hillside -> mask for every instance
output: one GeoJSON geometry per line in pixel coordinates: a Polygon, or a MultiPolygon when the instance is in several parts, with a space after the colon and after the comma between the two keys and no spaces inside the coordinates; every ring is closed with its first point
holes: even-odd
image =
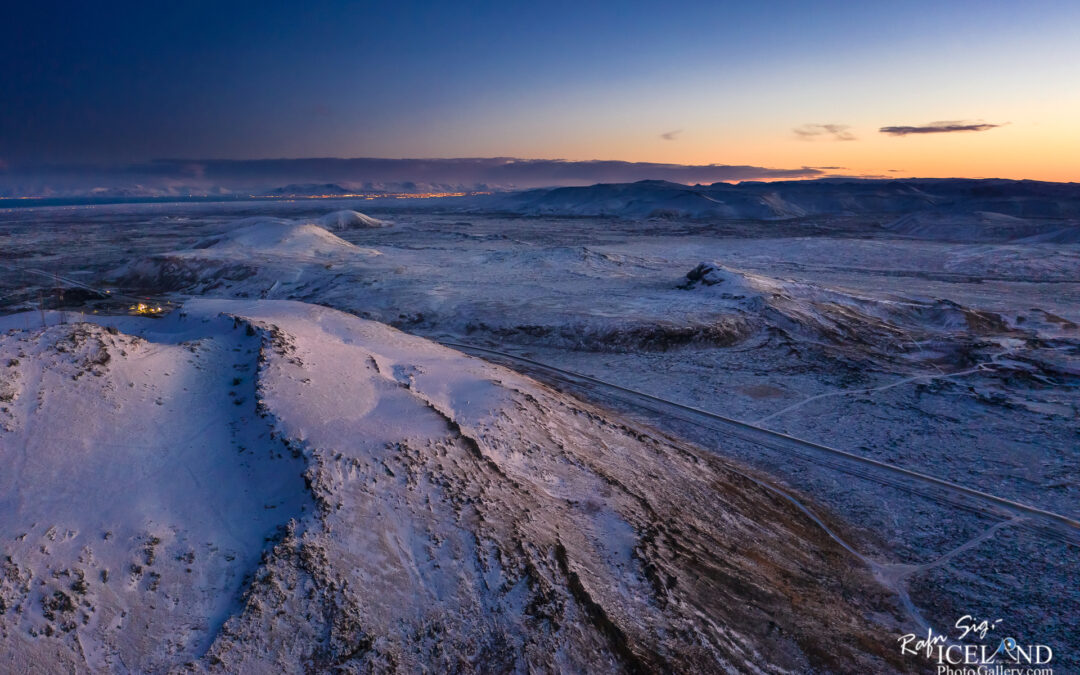
{"type": "Polygon", "coordinates": [[[5,384],[0,451],[5,465],[0,522],[7,557],[0,578],[0,649],[15,672],[45,660],[69,669],[161,671],[178,667],[231,672],[302,672],[329,668],[576,671],[787,672],[854,667],[863,672],[899,667],[892,637],[901,615],[863,566],[786,498],[722,460],[643,431],[511,371],[350,315],[296,302],[192,300],[182,312],[158,321],[128,317],[7,333],[0,341],[5,384]]]}

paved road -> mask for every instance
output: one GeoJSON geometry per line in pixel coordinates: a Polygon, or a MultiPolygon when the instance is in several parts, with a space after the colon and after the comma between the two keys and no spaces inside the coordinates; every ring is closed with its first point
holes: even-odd
{"type": "Polygon", "coordinates": [[[913,481],[953,495],[963,497],[969,510],[977,510],[995,518],[1010,520],[1022,525],[1032,525],[1044,532],[1048,530],[1074,543],[1080,544],[1080,522],[1070,517],[929,475],[781,433],[752,423],[738,420],[642,392],[586,375],[566,370],[517,355],[478,346],[446,341],[442,341],[444,345],[467,352],[498,357],[529,366],[574,384],[584,383],[621,394],[623,399],[629,398],[633,402],[646,402],[689,413],[696,418],[704,418],[719,425],[739,438],[768,447],[784,450],[803,457],[834,459],[842,459],[842,463],[825,461],[825,465],[891,484],[890,477],[913,481]],[[857,467],[869,468],[870,472],[847,469],[844,464],[853,464],[857,467]]]}

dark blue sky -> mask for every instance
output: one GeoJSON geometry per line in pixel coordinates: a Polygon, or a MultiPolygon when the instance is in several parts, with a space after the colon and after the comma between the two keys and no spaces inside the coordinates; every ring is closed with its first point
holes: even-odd
{"type": "MultiPolygon", "coordinates": [[[[789,166],[866,163],[868,143],[814,144],[791,130],[806,124],[846,125],[863,142],[880,127],[947,121],[983,121],[1004,126],[966,137],[998,138],[1078,112],[1080,2],[903,2],[392,2],[42,2],[8,3],[0,36],[0,162],[119,162],[166,157],[181,158],[526,156],[789,166]]],[[[917,160],[919,139],[880,140],[881,148],[904,148],[879,167],[917,160]]]]}

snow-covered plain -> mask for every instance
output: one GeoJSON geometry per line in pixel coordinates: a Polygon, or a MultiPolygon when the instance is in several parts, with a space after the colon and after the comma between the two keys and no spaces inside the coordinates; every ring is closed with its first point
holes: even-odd
{"type": "MultiPolygon", "coordinates": [[[[944,632],[963,613],[1002,619],[1016,637],[1053,645],[1061,668],[1076,664],[1080,577],[1076,546],[944,499],[765,447],[589,389],[566,389],[589,404],[406,334],[493,347],[1078,518],[1080,448],[1080,249],[1061,222],[1053,241],[1032,239],[1026,225],[995,216],[985,221],[1009,235],[973,236],[981,217],[960,218],[935,237],[940,216],[909,218],[899,212],[757,221],[678,217],[520,217],[484,213],[480,206],[382,205],[378,224],[327,210],[366,208],[348,200],[337,203],[279,203],[14,210],[2,215],[3,262],[56,273],[67,279],[183,302],[183,308],[160,320],[94,316],[118,305],[67,289],[65,317],[118,328],[42,326],[37,300],[60,282],[1,269],[4,292],[4,350],[24,350],[2,385],[10,398],[0,451],[23,455],[38,442],[56,455],[19,483],[88,507],[44,516],[44,499],[11,505],[14,576],[47,580],[0,619],[7,645],[26,658],[85,658],[93,669],[158,668],[193,661],[201,668],[300,668],[303,664],[471,669],[547,664],[562,669],[652,667],[805,670],[809,665],[849,672],[913,668],[919,664],[894,659],[896,636],[928,624],[944,632]],[[203,443],[237,454],[192,471],[251,490],[159,512],[139,508],[142,490],[129,475],[72,481],[62,470],[70,429],[37,420],[74,419],[89,452],[195,418],[209,425],[203,443]],[[156,548],[192,548],[203,600],[178,592],[167,618],[139,605],[165,602],[146,589],[146,573],[107,598],[91,583],[92,618],[73,627],[44,617],[51,594],[83,573],[90,584],[100,567],[130,570],[154,539],[156,548]],[[780,588],[754,547],[792,573],[822,575],[797,596],[833,598],[796,611],[771,604],[761,614],[806,622],[761,633],[759,621],[724,609],[749,588],[780,588]],[[843,552],[823,553],[819,567],[804,568],[803,551],[833,551],[836,543],[737,475],[765,476],[830,521],[845,541],[890,573],[872,583],[861,560],[843,552]],[[651,556],[653,517],[702,542],[694,557],[723,558],[726,572],[711,572],[719,597],[691,585],[699,563],[651,556]],[[102,618],[137,609],[171,639],[130,645],[102,618]],[[831,629],[852,619],[839,662],[810,648],[822,611],[831,629]],[[259,515],[237,531],[189,522],[200,509],[216,508],[224,522],[258,503],[259,515]],[[559,598],[560,618],[537,620],[519,585],[534,597],[559,598]],[[94,497],[98,480],[130,486],[112,511],[94,497]],[[830,586],[832,574],[859,584],[875,610],[830,586]],[[659,595],[649,565],[663,561],[680,581],[659,595]],[[49,409],[19,408],[47,384],[49,409]],[[909,593],[918,615],[896,609],[897,592],[909,593]],[[112,355],[104,365],[89,346],[100,343],[112,355]],[[93,415],[112,399],[111,423],[93,415]],[[141,518],[109,521],[134,509],[141,518]]],[[[171,478],[186,456],[182,431],[160,434],[158,468],[171,478]]],[[[162,589],[178,572],[158,554],[162,589]]],[[[195,489],[175,482],[160,500],[195,489]]]]}

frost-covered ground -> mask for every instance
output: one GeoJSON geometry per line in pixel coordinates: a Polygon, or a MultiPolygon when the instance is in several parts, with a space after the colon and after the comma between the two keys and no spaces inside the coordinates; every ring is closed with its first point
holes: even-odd
{"type": "MultiPolygon", "coordinates": [[[[471,574],[491,574],[491,554],[504,590],[532,574],[561,589],[569,623],[588,627],[569,643],[564,657],[607,649],[609,665],[653,657],[681,664],[725,661],[802,669],[807,643],[740,661],[764,637],[738,628],[748,618],[720,613],[721,603],[697,608],[721,635],[735,630],[740,647],[662,637],[678,623],[710,635],[686,608],[692,593],[657,609],[661,600],[643,591],[642,604],[590,594],[629,641],[656,652],[619,655],[610,633],[583,603],[567,570],[590,565],[597,587],[653,582],[641,552],[646,516],[606,495],[594,478],[572,480],[534,462],[568,451],[575,470],[612,477],[645,457],[592,455],[595,430],[551,431],[565,425],[563,406],[586,408],[534,384],[504,417],[471,409],[478,395],[412,389],[445,387],[450,375],[418,379],[417,360],[437,347],[358,322],[357,332],[385,336],[357,346],[336,327],[347,320],[269,301],[292,300],[324,304],[419,336],[482,344],[1080,519],[1080,244],[1004,241],[937,241],[922,236],[939,221],[850,215],[780,221],[511,217],[479,213],[464,207],[312,202],[17,210],[3,214],[1,263],[53,273],[91,285],[180,301],[192,296],[237,299],[239,306],[187,302],[184,311],[217,325],[183,337],[180,319],[121,320],[118,334],[51,327],[40,333],[39,300],[54,305],[54,287],[66,283],[2,268],[7,349],[37,350],[43,376],[83,367],[92,373],[58,389],[53,405],[95,407],[130,368],[142,368],[146,398],[120,408],[140,411],[81,431],[89,449],[103,454],[110,438],[131,437],[127,424],[155,427],[205,417],[214,446],[260,452],[272,432],[292,444],[275,462],[317,466],[328,482],[277,486],[258,479],[258,472],[278,470],[233,459],[216,480],[251,484],[255,501],[281,502],[244,523],[230,564],[277,581],[271,605],[287,614],[343,611],[354,623],[345,628],[325,622],[295,637],[290,621],[250,612],[264,587],[246,582],[224,563],[224,533],[209,526],[185,526],[186,511],[168,508],[177,522],[148,518],[101,543],[83,540],[109,518],[96,509],[73,509],[68,524],[19,512],[27,538],[11,547],[39,575],[43,568],[91,580],[101,566],[125,572],[123,593],[95,602],[95,616],[82,631],[100,641],[93,659],[117,669],[119,654],[143,653],[148,665],[199,659],[227,667],[259,657],[267,636],[291,635],[281,665],[305,658],[342,658],[347,642],[365,664],[405,653],[406,632],[386,630],[386,614],[352,583],[343,591],[345,567],[380,566],[331,551],[315,573],[302,562],[307,541],[395,513],[394,528],[420,526],[451,552],[415,569],[393,607],[418,621],[410,630],[440,632],[407,607],[416,594],[437,591],[451,617],[468,615],[464,597],[499,629],[461,618],[457,625],[490,641],[487,652],[427,635],[419,658],[433,664],[440,654],[538,654],[567,635],[540,636],[507,591],[489,596],[432,572],[479,557],[471,574]],[[108,614],[137,606],[147,573],[134,578],[149,541],[180,550],[215,542],[219,553],[196,558],[203,587],[216,589],[217,605],[177,593],[175,645],[142,652],[109,633],[108,614]],[[361,415],[325,412],[370,379],[390,392],[378,419],[424,419],[432,410],[460,429],[423,432],[423,448],[467,443],[470,430],[502,420],[546,428],[543,441],[516,427],[488,431],[461,475],[423,453],[396,450],[388,460],[386,446],[409,434],[354,426],[361,415]],[[396,479],[419,472],[478,511],[506,503],[487,535],[502,554],[490,553],[475,524],[450,507],[414,512],[412,489],[396,479]],[[343,373],[291,374],[288,347],[266,350],[270,325],[314,355],[301,363],[349,364],[343,373]],[[110,345],[141,339],[163,354],[157,366],[133,348],[125,358],[94,365],[94,339],[110,345]],[[530,505],[512,484],[559,479],[560,500],[530,505]],[[353,481],[378,475],[384,459],[390,484],[346,505],[353,481]],[[583,548],[567,547],[566,536],[521,529],[536,520],[529,513],[572,529],[583,548]],[[338,596],[291,600],[280,588],[335,588],[338,596]],[[200,373],[238,371],[236,385],[200,384],[200,373]],[[244,317],[254,336],[212,317],[216,311],[244,317]],[[622,563],[603,547],[622,539],[634,554],[622,563]],[[254,399],[269,407],[268,417],[245,416],[254,399]],[[328,212],[356,207],[383,222],[328,212]],[[257,383],[251,373],[261,352],[270,355],[257,383]],[[367,468],[336,469],[352,453],[367,468]],[[245,594],[244,612],[219,599],[245,594]],[[262,536],[274,550],[259,566],[262,536]],[[55,346],[82,340],[78,348],[55,353],[55,346]],[[325,385],[325,400],[305,394],[325,385]]],[[[595,390],[569,388],[618,425],[622,415],[767,476],[834,522],[845,539],[872,562],[886,593],[909,591],[918,615],[899,615],[897,625],[862,614],[891,651],[900,632],[921,631],[920,619],[946,632],[963,613],[1000,620],[1014,638],[1052,645],[1056,666],[1078,666],[1075,627],[1080,622],[1080,567],[1077,546],[984,509],[959,508],[946,494],[841,471],[835,465],[766,447],[595,390]]],[[[729,507],[689,489],[688,504],[668,492],[693,483],[694,470],[658,466],[664,477],[633,492],[651,503],[662,496],[681,514],[729,507]]],[[[25,615],[6,630],[50,651],[68,642],[31,641],[50,624],[43,616],[50,594],[27,595],[25,615]]],[[[63,454],[64,429],[31,437],[13,416],[5,451],[22,452],[34,442],[63,454]]],[[[65,291],[66,320],[114,306],[88,292],[65,291]]],[[[756,501],[738,513],[778,528],[790,517],[756,501]]],[[[68,475],[34,479],[77,505],[79,487],[68,475]]],[[[237,495],[219,507],[223,527],[246,507],[237,495]]],[[[741,559],[739,574],[767,574],[760,558],[741,559]]],[[[184,459],[182,443],[171,444],[159,470],[184,459]]],[[[121,513],[141,497],[137,485],[122,491],[121,513]]],[[[866,566],[852,556],[827,567],[854,571],[866,566]]],[[[964,219],[946,238],[961,236],[981,220],[964,219]]],[[[373,551],[371,541],[358,539],[345,546],[373,551]]],[[[796,541],[816,542],[809,530],[792,534],[796,541]]]]}

